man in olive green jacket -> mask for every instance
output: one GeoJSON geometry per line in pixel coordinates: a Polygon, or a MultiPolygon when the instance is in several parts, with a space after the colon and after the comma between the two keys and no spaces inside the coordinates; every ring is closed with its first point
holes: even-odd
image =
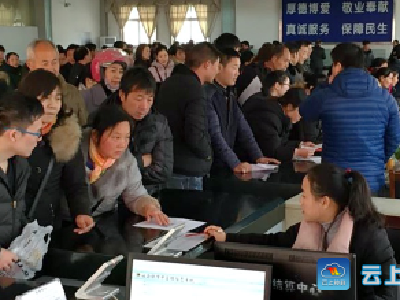
{"type": "Polygon", "coordinates": [[[63,77],[59,73],[59,57],[57,49],[52,42],[45,40],[35,40],[27,47],[27,66],[31,72],[37,69],[44,69],[53,73],[58,76],[61,84],[62,97],[63,103],[68,110],[72,110],[77,117],[80,125],[82,126],[86,125],[88,116],[83,97],[77,88],[67,83],[63,77]]]}

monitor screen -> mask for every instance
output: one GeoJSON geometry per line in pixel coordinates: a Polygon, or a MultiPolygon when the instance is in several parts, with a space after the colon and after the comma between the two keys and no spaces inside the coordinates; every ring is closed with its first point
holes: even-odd
{"type": "Polygon", "coordinates": [[[218,299],[243,300],[243,299],[264,300],[270,299],[270,288],[272,267],[264,265],[257,265],[239,264],[200,260],[148,256],[132,254],[129,260],[127,286],[129,290],[127,299],[132,300],[138,299],[143,300],[152,299],[175,300],[182,300],[193,299],[191,300],[218,299]]]}
{"type": "MultiPolygon", "coordinates": [[[[290,299],[312,299],[335,300],[356,299],[356,267],[354,254],[347,254],[320,252],[283,248],[270,247],[266,246],[231,243],[215,243],[215,258],[226,261],[262,264],[268,264],[273,266],[271,292],[271,299],[279,299],[279,297],[290,299]],[[319,273],[318,260],[322,258],[342,259],[344,258],[348,259],[350,267],[347,271],[350,275],[349,290],[318,290],[318,284],[317,271],[319,273]]],[[[330,280],[327,280],[326,284],[330,285],[330,280]]]]}

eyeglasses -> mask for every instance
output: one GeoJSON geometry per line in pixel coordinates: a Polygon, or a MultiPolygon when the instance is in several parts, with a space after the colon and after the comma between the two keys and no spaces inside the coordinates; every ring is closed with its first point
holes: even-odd
{"type": "Polygon", "coordinates": [[[17,130],[19,132],[24,134],[28,134],[34,136],[38,138],[42,137],[42,133],[40,132],[32,132],[25,130],[21,128],[15,127],[5,127],[2,129],[7,130],[17,130]]]}

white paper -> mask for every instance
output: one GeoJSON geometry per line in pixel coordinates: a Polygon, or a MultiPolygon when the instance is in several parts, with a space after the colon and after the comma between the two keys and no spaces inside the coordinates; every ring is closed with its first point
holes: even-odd
{"type": "Polygon", "coordinates": [[[320,156],[312,156],[308,158],[298,157],[294,157],[293,160],[298,161],[307,161],[312,162],[316,164],[321,164],[322,160],[322,157],[320,156]]]}
{"type": "MultiPolygon", "coordinates": [[[[171,242],[166,248],[167,250],[182,251],[188,251],[192,249],[198,245],[206,240],[206,236],[204,235],[198,235],[190,236],[186,237],[185,235],[181,235],[171,242]]],[[[144,245],[145,248],[153,248],[158,242],[161,237],[157,239],[148,243],[148,244],[144,245]]]]}
{"type": "Polygon", "coordinates": [[[148,221],[141,222],[134,225],[133,226],[145,228],[163,230],[167,231],[174,228],[179,225],[183,223],[185,224],[185,226],[181,233],[186,233],[192,230],[205,224],[205,222],[201,222],[187,219],[179,218],[169,218],[170,222],[171,223],[167,226],[162,226],[157,224],[153,221],[148,222],[148,221]]]}
{"type": "Polygon", "coordinates": [[[16,300],[39,300],[37,299],[44,300],[67,300],[63,287],[59,279],[56,279],[44,285],[34,289],[20,296],[16,296],[16,300]]]}
{"type": "Polygon", "coordinates": [[[270,171],[275,170],[280,166],[273,164],[252,164],[252,172],[265,171],[270,171]]]}

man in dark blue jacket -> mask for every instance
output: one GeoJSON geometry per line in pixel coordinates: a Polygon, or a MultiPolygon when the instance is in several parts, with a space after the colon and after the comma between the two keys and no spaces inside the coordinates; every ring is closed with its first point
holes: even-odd
{"type": "Polygon", "coordinates": [[[228,168],[237,173],[244,173],[251,172],[251,163],[279,163],[276,160],[263,157],[262,152],[254,138],[253,134],[238,105],[237,101],[229,87],[234,86],[239,73],[240,63],[240,54],[232,49],[226,49],[222,51],[221,61],[219,67],[219,72],[215,79],[215,83],[205,86],[209,106],[208,115],[209,130],[213,152],[213,160],[212,169],[219,169],[228,168]],[[233,149],[235,144],[245,151],[250,159],[249,163],[240,161],[233,149]]]}
{"type": "Polygon", "coordinates": [[[363,50],[357,46],[352,44],[339,44],[332,52],[333,67],[331,72],[334,77],[332,84],[319,91],[315,91],[300,107],[300,113],[304,119],[312,121],[322,120],[323,148],[322,156],[323,162],[330,162],[344,168],[349,168],[361,172],[366,178],[372,191],[376,193],[385,185],[385,164],[400,144],[400,122],[399,109],[394,99],[387,90],[380,88],[377,82],[373,77],[363,70],[363,50]]]}

